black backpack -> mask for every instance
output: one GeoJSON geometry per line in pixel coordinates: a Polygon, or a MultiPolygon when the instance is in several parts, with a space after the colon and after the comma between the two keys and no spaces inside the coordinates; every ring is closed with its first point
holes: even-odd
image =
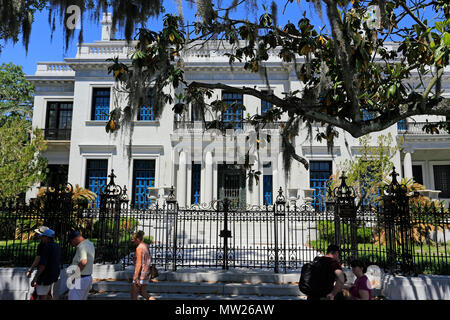
{"type": "Polygon", "coordinates": [[[323,259],[316,257],[313,262],[304,264],[301,270],[301,273],[299,281],[299,290],[308,296],[320,297],[324,297],[331,291],[329,285],[330,272],[329,271],[329,264],[323,259]]]}

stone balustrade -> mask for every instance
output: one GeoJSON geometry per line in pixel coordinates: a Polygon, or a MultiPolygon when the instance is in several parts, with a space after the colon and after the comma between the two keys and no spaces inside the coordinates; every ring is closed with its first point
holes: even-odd
{"type": "Polygon", "coordinates": [[[37,65],[37,73],[52,73],[50,74],[59,73],[69,73],[69,75],[74,72],[72,68],[65,62],[38,62],[37,65]]]}

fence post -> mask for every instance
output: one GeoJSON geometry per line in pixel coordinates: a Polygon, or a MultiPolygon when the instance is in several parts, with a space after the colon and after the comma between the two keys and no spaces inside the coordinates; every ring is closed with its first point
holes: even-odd
{"type": "Polygon", "coordinates": [[[273,211],[274,209],[274,225],[275,255],[275,261],[274,272],[277,273],[279,272],[279,256],[278,251],[279,247],[278,236],[278,217],[283,217],[285,216],[286,202],[285,196],[283,195],[283,191],[281,187],[280,186],[273,211]]]}
{"type": "Polygon", "coordinates": [[[117,263],[119,259],[119,242],[120,234],[119,230],[120,226],[121,199],[123,191],[121,187],[115,184],[114,180],[116,176],[113,169],[111,169],[111,174],[108,176],[110,179],[109,183],[103,187],[99,195],[100,199],[99,218],[100,238],[97,247],[96,261],[101,262],[106,262],[111,259],[113,263],[117,263]]]}
{"type": "MultiPolygon", "coordinates": [[[[173,185],[170,190],[166,201],[167,207],[168,226],[167,231],[167,246],[169,246],[170,240],[170,236],[172,235],[171,228],[173,222],[173,241],[172,266],[172,270],[176,272],[177,266],[177,226],[178,208],[178,204],[176,198],[174,194],[174,190],[173,185]]],[[[168,261],[168,257],[166,253],[166,261],[168,261]]]]}
{"type": "MultiPolygon", "coordinates": [[[[340,247],[342,239],[341,230],[341,221],[347,221],[350,225],[350,250],[348,250],[348,242],[343,245],[347,244],[347,248],[342,248],[342,261],[350,262],[350,260],[357,258],[358,253],[357,246],[357,232],[356,215],[355,196],[355,192],[352,187],[347,185],[345,173],[343,170],[341,177],[341,184],[333,190],[333,195],[335,202],[335,233],[337,234],[336,238],[339,242],[340,247]]],[[[345,231],[344,224],[342,231],[345,231]]],[[[348,237],[344,237],[344,239],[348,239],[348,237]]]]}
{"type": "MultiPolygon", "coordinates": [[[[128,218],[131,218],[131,215],[127,215],[129,202],[128,198],[126,185],[125,184],[122,190],[122,193],[119,200],[120,213],[121,217],[124,210],[126,214],[124,215],[128,218]]],[[[126,262],[124,258],[123,260],[123,270],[125,270],[126,264],[126,262]]]]}
{"type": "MultiPolygon", "coordinates": [[[[43,199],[44,199],[44,206],[42,211],[36,214],[44,218],[44,224],[54,230],[58,239],[59,239],[62,252],[62,261],[69,262],[70,260],[69,254],[70,246],[67,238],[69,231],[75,223],[74,218],[73,187],[69,182],[65,185],[47,186],[43,199]]],[[[40,211],[40,207],[36,205],[36,209],[40,211]]]]}
{"type": "Polygon", "coordinates": [[[401,272],[406,273],[410,273],[413,268],[411,223],[409,205],[409,198],[406,185],[399,184],[397,180],[398,174],[393,167],[391,184],[385,186],[383,190],[383,220],[385,228],[387,250],[387,261],[392,273],[401,272]],[[397,265],[400,264],[400,271],[397,265]],[[397,242],[399,245],[397,248],[397,242]]]}
{"type": "Polygon", "coordinates": [[[220,232],[219,236],[224,238],[224,254],[223,267],[224,271],[229,269],[228,262],[228,240],[231,236],[231,232],[228,228],[228,214],[229,206],[230,202],[228,198],[224,198],[223,202],[224,218],[224,229],[220,232]]]}
{"type": "MultiPolygon", "coordinates": [[[[326,216],[325,218],[327,222],[328,222],[328,218],[332,215],[333,216],[334,228],[334,244],[340,247],[341,245],[340,218],[339,217],[336,213],[336,203],[333,194],[333,190],[331,189],[331,185],[329,185],[327,191],[326,202],[326,216]]],[[[328,232],[328,223],[327,224],[322,227],[327,229],[323,232],[328,232]]]]}

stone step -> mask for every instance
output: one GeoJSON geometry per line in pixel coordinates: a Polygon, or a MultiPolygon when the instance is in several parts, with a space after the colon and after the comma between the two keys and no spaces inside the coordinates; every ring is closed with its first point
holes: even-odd
{"type": "MultiPolygon", "coordinates": [[[[233,283],[203,283],[183,282],[159,281],[157,282],[151,282],[147,287],[148,292],[155,293],[171,293],[194,294],[232,295],[250,295],[273,296],[297,296],[302,295],[298,288],[298,285],[292,284],[281,284],[265,283],[255,284],[233,283]]],[[[104,293],[119,292],[129,292],[131,286],[130,282],[122,281],[99,281],[93,283],[92,289],[96,292],[104,293]]]]}
{"type": "MultiPolygon", "coordinates": [[[[151,293],[151,297],[152,296],[156,298],[156,300],[306,300],[306,296],[269,296],[247,295],[225,295],[203,294],[189,294],[167,293],[151,293]]],[[[130,296],[129,292],[115,292],[113,293],[97,293],[89,295],[88,300],[130,300],[130,296]]],[[[144,300],[144,297],[139,296],[138,300],[144,300]]]]}
{"type": "MultiPolygon", "coordinates": [[[[243,270],[238,269],[234,270],[210,270],[188,269],[184,269],[176,271],[167,271],[159,270],[159,274],[158,281],[201,282],[217,282],[250,283],[254,284],[261,283],[294,284],[299,281],[300,273],[280,273],[276,274],[272,271],[254,270],[247,269],[243,270]]],[[[93,276],[94,279],[105,280],[128,280],[132,279],[134,271],[133,266],[125,268],[127,270],[99,270],[95,270],[93,276]]]]}

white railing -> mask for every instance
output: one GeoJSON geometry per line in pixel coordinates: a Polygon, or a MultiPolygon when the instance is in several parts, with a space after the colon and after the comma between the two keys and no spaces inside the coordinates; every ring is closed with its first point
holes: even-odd
{"type": "Polygon", "coordinates": [[[35,73],[43,73],[41,72],[48,73],[66,73],[70,74],[74,72],[72,68],[65,62],[38,62],[37,65],[37,72],[35,73]]]}
{"type": "Polygon", "coordinates": [[[118,56],[121,58],[127,58],[132,51],[133,53],[134,47],[136,42],[134,41],[128,44],[124,41],[117,41],[117,43],[113,42],[99,43],[87,43],[79,45],[78,52],[76,58],[87,58],[108,57],[112,58],[118,56]]]}

